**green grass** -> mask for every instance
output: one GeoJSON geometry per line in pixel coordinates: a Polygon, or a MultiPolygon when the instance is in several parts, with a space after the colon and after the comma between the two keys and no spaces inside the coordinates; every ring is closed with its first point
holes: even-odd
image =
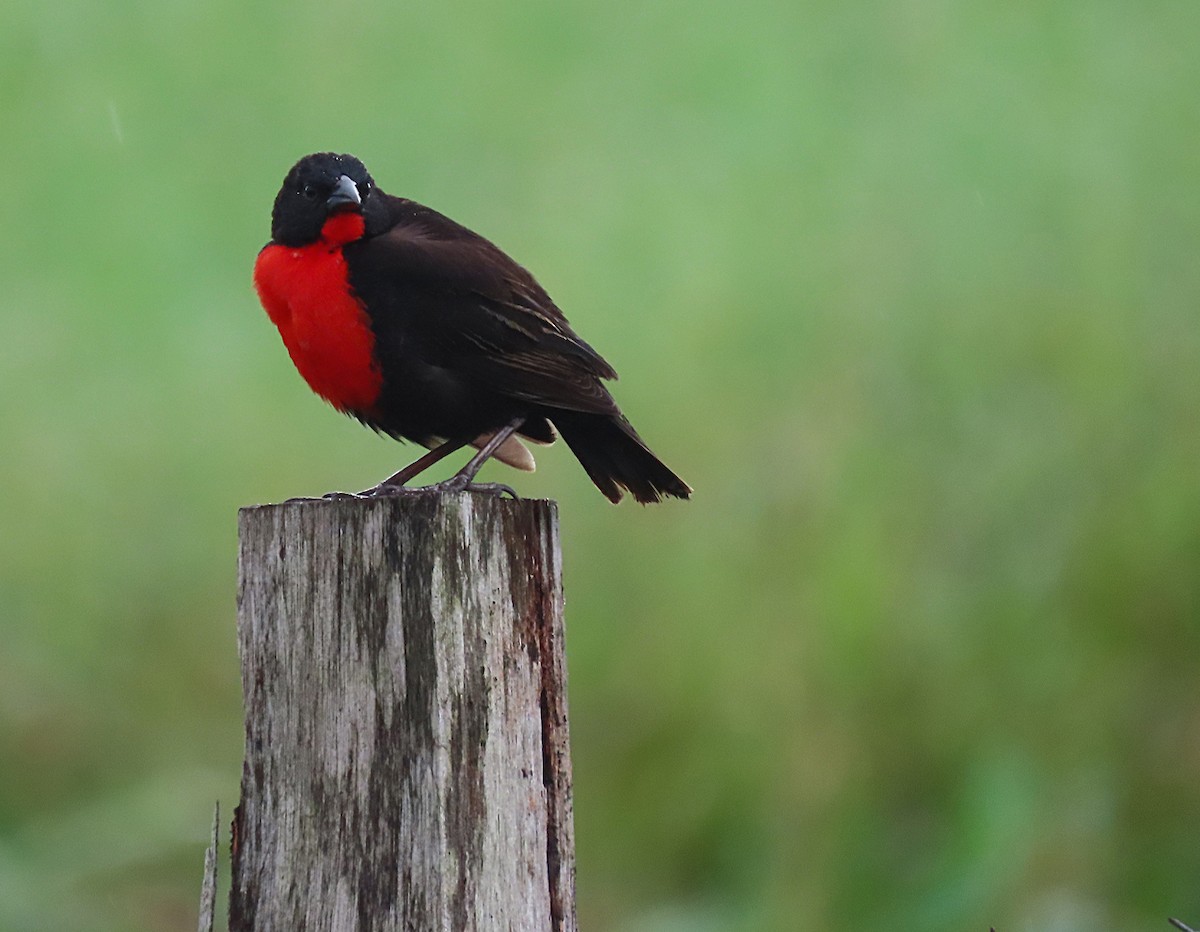
{"type": "Polygon", "coordinates": [[[326,147],[360,154],[386,189],[424,201],[491,236],[536,272],[576,325],[625,375],[615,392],[642,433],[698,491],[690,505],[609,508],[563,449],[517,488],[563,502],[581,927],[618,932],[883,928],[1076,930],[1165,928],[1168,914],[1200,923],[1200,693],[1195,689],[1200,652],[1200,188],[1196,183],[1199,7],[1183,3],[786,4],[521,4],[487,10],[300,3],[15,2],[0,9],[0,129],[5,177],[0,272],[0,929],[117,932],[192,928],[212,802],[236,803],[242,744],[233,610],[236,506],[373,483],[412,454],[337,416],[306,391],[249,288],[278,181],[299,154],[326,147]]]}

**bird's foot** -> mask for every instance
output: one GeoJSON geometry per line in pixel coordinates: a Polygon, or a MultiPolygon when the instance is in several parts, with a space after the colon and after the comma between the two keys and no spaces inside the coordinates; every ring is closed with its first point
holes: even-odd
{"type": "Polygon", "coordinates": [[[282,503],[286,504],[329,501],[348,501],[388,494],[395,494],[412,490],[405,489],[389,486],[380,486],[375,488],[356,493],[339,491],[332,491],[317,497],[311,497],[301,496],[289,498],[282,503]]]}
{"type": "Polygon", "coordinates": [[[340,497],[377,498],[408,495],[440,494],[466,492],[499,495],[507,494],[515,500],[519,498],[516,492],[507,485],[499,483],[476,483],[471,481],[469,477],[459,474],[441,482],[424,486],[412,487],[384,483],[358,493],[354,496],[347,496],[343,493],[331,493],[340,497]]]}
{"type": "Polygon", "coordinates": [[[399,485],[384,483],[356,493],[355,498],[370,499],[413,494],[425,490],[418,488],[411,488],[399,485]]]}
{"type": "Polygon", "coordinates": [[[500,483],[476,483],[472,481],[470,476],[460,473],[444,481],[425,487],[425,490],[443,493],[467,492],[497,495],[501,496],[507,494],[514,500],[518,500],[519,496],[510,486],[500,483]]]}

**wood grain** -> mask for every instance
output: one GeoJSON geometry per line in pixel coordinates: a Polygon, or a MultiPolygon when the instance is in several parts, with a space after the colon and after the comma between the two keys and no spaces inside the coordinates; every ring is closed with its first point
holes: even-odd
{"type": "Polygon", "coordinates": [[[246,747],[241,800],[233,824],[230,923],[231,930],[575,930],[571,773],[568,741],[560,554],[555,503],[466,494],[429,494],[370,500],[295,502],[241,510],[239,533],[239,633],[246,714],[246,747]]]}

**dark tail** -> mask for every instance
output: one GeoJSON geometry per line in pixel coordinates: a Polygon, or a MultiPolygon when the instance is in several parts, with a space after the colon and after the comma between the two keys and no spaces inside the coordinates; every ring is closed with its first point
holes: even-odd
{"type": "Polygon", "coordinates": [[[659,502],[665,495],[688,499],[693,490],[657,458],[644,443],[629,422],[621,415],[611,416],[554,410],[549,417],[594,483],[611,502],[619,502],[623,495],[622,488],[628,490],[639,503],[659,502]]]}

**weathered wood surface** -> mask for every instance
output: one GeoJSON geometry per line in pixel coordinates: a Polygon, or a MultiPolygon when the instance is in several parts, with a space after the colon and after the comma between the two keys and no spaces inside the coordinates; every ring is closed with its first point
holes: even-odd
{"type": "Polygon", "coordinates": [[[217,889],[217,866],[219,831],[219,802],[214,806],[214,813],[210,844],[205,852],[203,881],[198,926],[198,932],[213,932],[215,925],[215,912],[217,889]]]}
{"type": "Polygon", "coordinates": [[[241,801],[233,824],[230,929],[235,931],[448,930],[575,930],[571,777],[567,729],[560,556],[555,503],[466,494],[430,495],[368,500],[301,502],[245,509],[240,513],[239,632],[246,713],[246,748],[241,801]]]}

